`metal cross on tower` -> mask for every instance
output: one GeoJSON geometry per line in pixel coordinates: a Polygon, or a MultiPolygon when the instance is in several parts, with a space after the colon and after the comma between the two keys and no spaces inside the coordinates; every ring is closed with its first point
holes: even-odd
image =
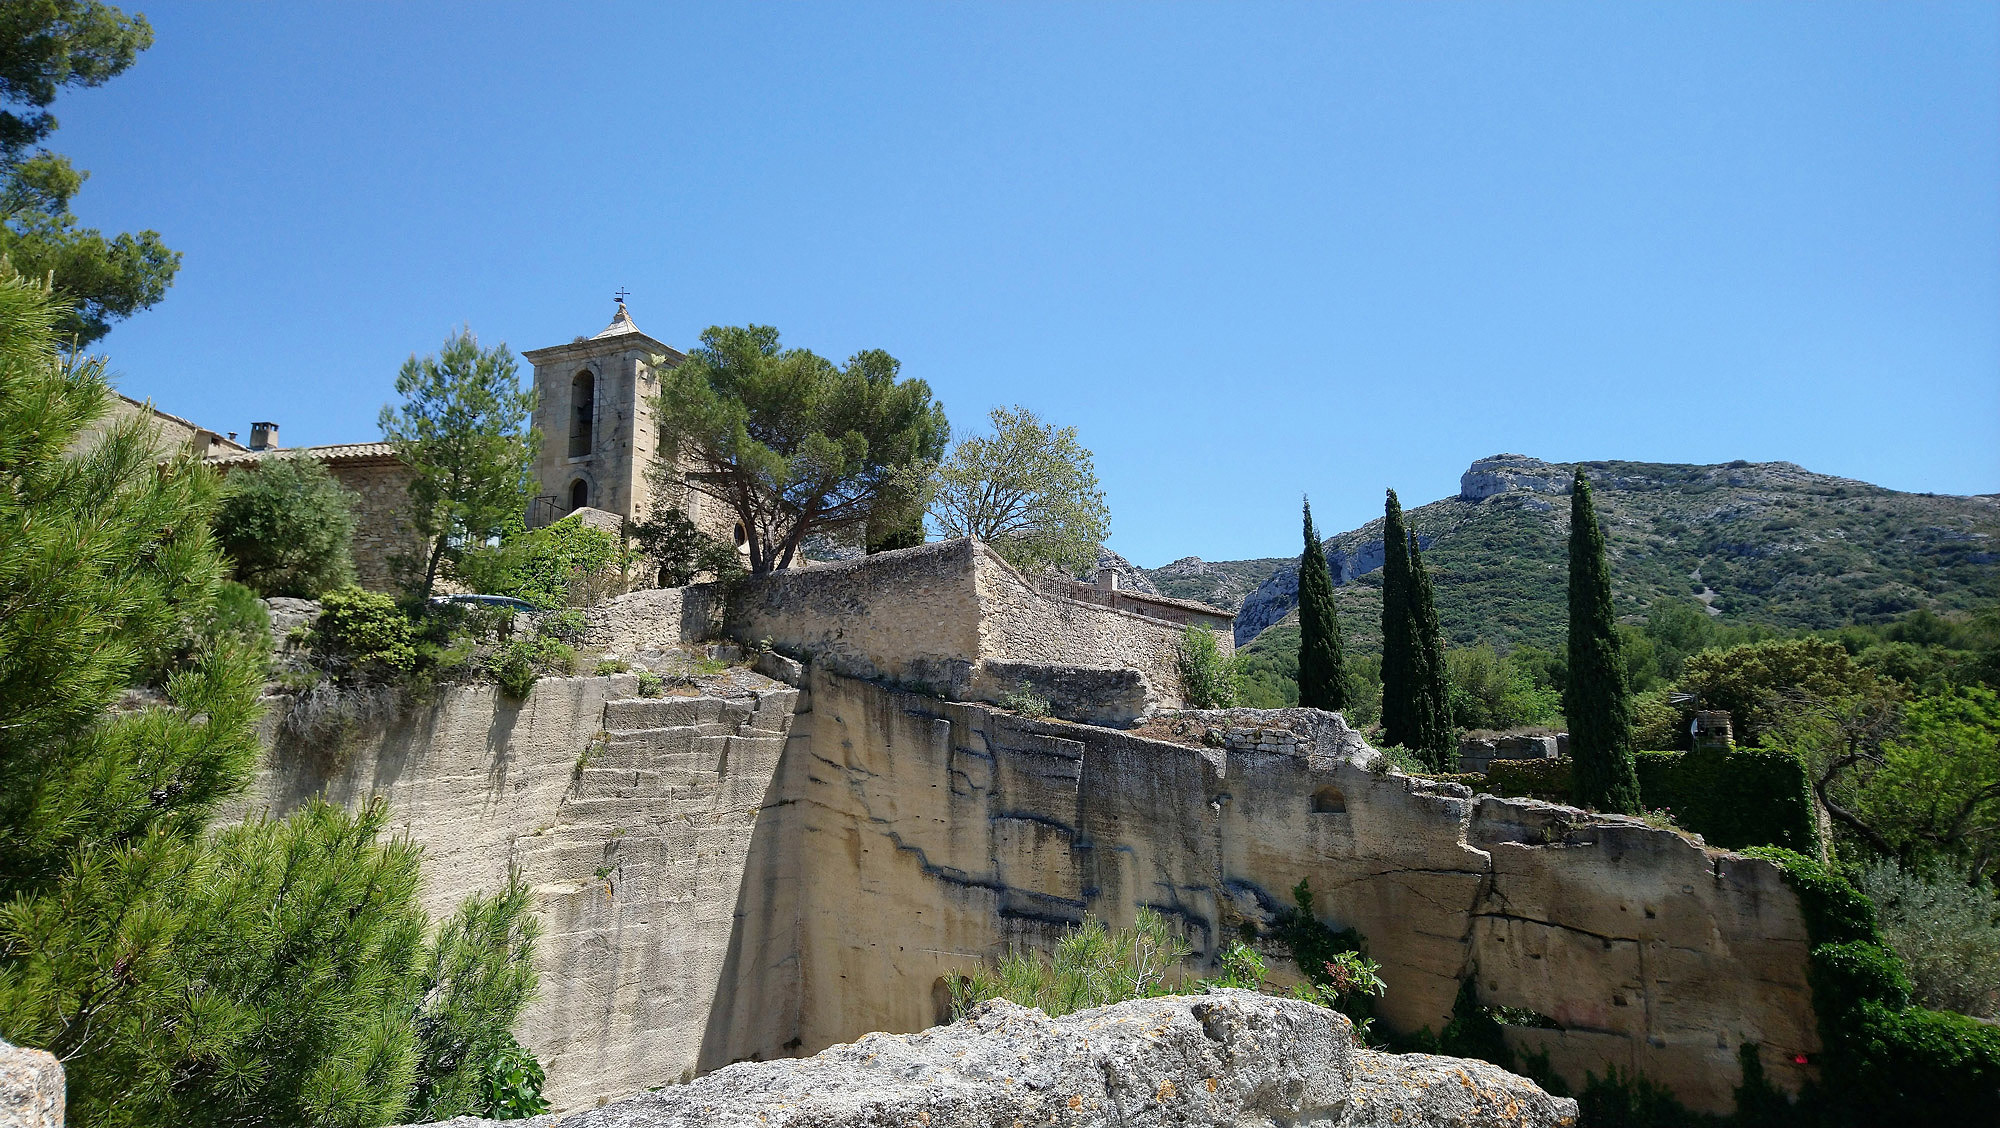
{"type": "Polygon", "coordinates": [[[622,306],[629,295],[629,291],[622,287],[615,293],[614,297],[618,304],[622,306]]]}

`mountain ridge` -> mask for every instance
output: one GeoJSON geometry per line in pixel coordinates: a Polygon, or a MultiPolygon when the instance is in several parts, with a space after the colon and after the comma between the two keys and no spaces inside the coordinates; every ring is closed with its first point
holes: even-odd
{"type": "MultiPolygon", "coordinates": [[[[1580,464],[1594,483],[1621,616],[1637,619],[1656,599],[1683,596],[1732,619],[1799,629],[1885,620],[1918,607],[1949,613],[2000,599],[2000,493],[1964,496],[1899,492],[1850,478],[1815,473],[1791,462],[1682,464],[1611,460],[1558,464],[1511,452],[1477,459],[1461,477],[1460,493],[1405,511],[1436,577],[1443,629],[1455,644],[1555,645],[1566,613],[1568,502],[1571,472],[1580,464]]],[[[1185,558],[1143,573],[1168,594],[1237,608],[1236,641],[1240,647],[1285,617],[1297,604],[1296,559],[1275,558],[1214,562],[1185,558]],[[1237,598],[1249,575],[1268,566],[1261,581],[1237,598]]],[[[1381,518],[1324,540],[1340,599],[1364,646],[1374,643],[1366,608],[1379,606],[1381,518]]]]}

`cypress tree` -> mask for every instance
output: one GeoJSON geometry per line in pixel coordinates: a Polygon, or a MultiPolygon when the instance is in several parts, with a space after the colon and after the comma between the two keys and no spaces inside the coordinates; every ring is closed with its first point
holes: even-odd
{"type": "Polygon", "coordinates": [[[1385,744],[1417,747],[1421,730],[1416,703],[1415,634],[1409,611],[1410,566],[1407,535],[1397,494],[1391,488],[1386,494],[1384,528],[1384,554],[1382,596],[1382,635],[1383,639],[1381,719],[1385,744]]]}
{"type": "Polygon", "coordinates": [[[1416,726],[1413,742],[1407,746],[1423,755],[1434,767],[1450,770],[1454,747],[1449,701],[1448,679],[1430,576],[1422,560],[1417,536],[1411,531],[1407,543],[1409,578],[1406,590],[1412,649],[1412,708],[1416,726]]]}
{"type": "Polygon", "coordinates": [[[1299,705],[1332,711],[1347,708],[1348,700],[1342,638],[1329,571],[1307,502],[1304,506],[1304,550],[1300,561],[1299,594],[1301,636],[1298,669],[1299,705]]]}
{"type": "Polygon", "coordinates": [[[1595,514],[1589,482],[1580,467],[1573,478],[1570,542],[1568,661],[1569,671],[1564,703],[1573,760],[1574,801],[1607,812],[1637,813],[1641,808],[1635,769],[1630,703],[1626,669],[1616,628],[1604,541],[1595,514]]]}

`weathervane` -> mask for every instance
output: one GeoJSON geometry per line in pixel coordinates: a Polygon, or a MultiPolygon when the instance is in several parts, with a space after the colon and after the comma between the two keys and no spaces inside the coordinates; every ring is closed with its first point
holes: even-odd
{"type": "Polygon", "coordinates": [[[622,306],[629,295],[629,291],[622,287],[615,293],[614,297],[617,303],[622,306]]]}

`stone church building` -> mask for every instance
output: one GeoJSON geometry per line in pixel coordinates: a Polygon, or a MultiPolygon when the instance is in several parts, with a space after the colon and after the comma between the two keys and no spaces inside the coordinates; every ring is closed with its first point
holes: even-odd
{"type": "MultiPolygon", "coordinates": [[[[685,354],[639,330],[621,300],[610,324],[596,335],[522,353],[532,366],[535,401],[532,423],[541,440],[533,468],[536,490],[524,517],[531,529],[576,513],[589,524],[615,531],[649,514],[656,485],[649,471],[659,453],[660,437],[652,401],[659,391],[658,366],[679,364],[685,354]]],[[[410,472],[387,443],[376,441],[289,448],[281,447],[277,422],[253,422],[248,444],[122,397],[123,412],[151,412],[156,427],[172,446],[192,445],[208,464],[227,474],[250,470],[271,457],[310,457],[319,461],[357,498],[354,558],[361,585],[378,591],[394,587],[394,560],[423,550],[406,518],[410,472]]],[[[739,540],[733,516],[690,490],[681,501],[698,524],[712,535],[739,540]]]]}

